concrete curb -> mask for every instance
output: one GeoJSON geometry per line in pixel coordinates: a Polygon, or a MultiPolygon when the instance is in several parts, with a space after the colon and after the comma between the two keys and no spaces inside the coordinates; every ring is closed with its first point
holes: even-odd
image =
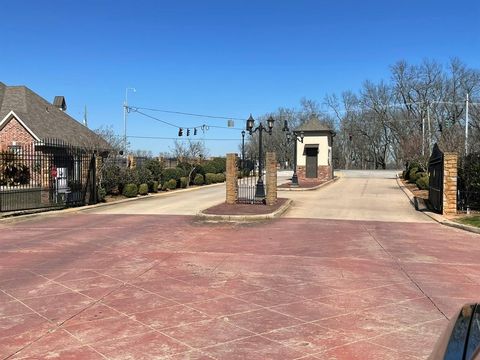
{"type": "Polygon", "coordinates": [[[213,184],[198,186],[166,192],[154,193],[143,196],[139,196],[131,198],[122,199],[106,203],[100,203],[92,205],[59,209],[34,210],[30,213],[28,210],[10,214],[6,216],[0,216],[0,222],[4,220],[8,220],[44,216],[49,216],[79,212],[86,211],[93,209],[129,202],[171,195],[180,192],[186,192],[198,190],[210,187],[225,185],[225,182],[213,184]]]}
{"type": "MultiPolygon", "coordinates": [[[[431,212],[432,211],[420,211],[424,214],[433,220],[443,225],[460,229],[462,230],[480,234],[480,228],[475,227],[459,223],[446,219],[443,215],[431,212]]],[[[411,191],[405,186],[403,184],[400,180],[398,173],[396,179],[398,185],[406,195],[414,208],[415,206],[415,198],[411,191]]]]}
{"type": "Polygon", "coordinates": [[[337,176],[332,179],[324,183],[318,185],[314,187],[308,188],[299,188],[301,187],[295,188],[297,187],[289,188],[282,188],[277,186],[277,191],[311,191],[316,190],[332,183],[338,180],[340,178],[337,176]]]}
{"type": "Polygon", "coordinates": [[[199,218],[203,220],[209,220],[231,222],[240,222],[253,221],[266,220],[275,218],[279,217],[289,208],[293,201],[291,199],[287,199],[287,200],[282,206],[272,213],[256,215],[225,215],[207,214],[201,211],[195,215],[199,218]]]}

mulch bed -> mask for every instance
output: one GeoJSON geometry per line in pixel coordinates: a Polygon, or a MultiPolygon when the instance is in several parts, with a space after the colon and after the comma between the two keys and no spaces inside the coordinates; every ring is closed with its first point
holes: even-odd
{"type": "Polygon", "coordinates": [[[220,215],[259,215],[268,214],[273,212],[280,208],[288,200],[285,198],[278,198],[275,205],[249,204],[232,204],[234,205],[224,203],[214,206],[203,211],[203,213],[207,214],[220,215]]]}
{"type": "Polygon", "coordinates": [[[422,190],[418,189],[417,185],[413,183],[408,183],[410,182],[403,180],[405,179],[400,179],[404,185],[405,186],[410,190],[415,197],[421,198],[427,200],[428,200],[429,192],[428,190],[422,190]]]}
{"type": "MultiPolygon", "coordinates": [[[[296,188],[312,188],[320,185],[324,183],[320,181],[310,182],[299,181],[299,186],[295,187],[296,188]]],[[[282,184],[277,187],[279,188],[291,188],[292,186],[291,182],[283,184],[282,184]]]]}

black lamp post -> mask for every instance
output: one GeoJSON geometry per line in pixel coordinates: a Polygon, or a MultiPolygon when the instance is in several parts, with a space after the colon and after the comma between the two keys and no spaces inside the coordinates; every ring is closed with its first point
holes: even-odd
{"type": "Polygon", "coordinates": [[[244,169],[245,159],[244,142],[244,138],[246,133],[243,129],[241,133],[242,137],[242,162],[241,167],[242,171],[244,169]]]}
{"type": "Polygon", "coordinates": [[[251,136],[255,132],[259,131],[259,173],[258,180],[256,185],[255,198],[265,198],[265,189],[263,181],[263,170],[262,166],[263,158],[262,160],[263,154],[262,134],[265,130],[271,136],[272,132],[274,121],[274,119],[270,116],[267,121],[267,128],[261,122],[254,130],[254,120],[251,114],[247,121],[246,125],[246,129],[251,136]]]}
{"type": "Polygon", "coordinates": [[[303,143],[304,136],[304,132],[302,130],[299,135],[296,131],[294,131],[290,132],[288,125],[287,120],[285,120],[283,129],[282,130],[287,133],[286,134],[287,142],[290,142],[293,138],[294,144],[294,151],[292,185],[294,187],[299,186],[297,172],[297,141],[303,143]]]}

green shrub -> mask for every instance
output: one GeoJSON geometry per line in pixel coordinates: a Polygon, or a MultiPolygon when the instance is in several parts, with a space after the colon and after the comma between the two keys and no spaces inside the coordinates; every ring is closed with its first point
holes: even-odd
{"type": "Polygon", "coordinates": [[[97,192],[97,198],[98,202],[103,202],[105,201],[106,191],[103,187],[99,186],[98,185],[97,192]]]}
{"type": "Polygon", "coordinates": [[[173,179],[171,179],[165,183],[167,189],[168,189],[172,190],[177,188],[177,180],[173,179]]]}
{"type": "Polygon", "coordinates": [[[194,184],[197,185],[203,185],[204,183],[204,176],[201,174],[197,174],[194,179],[194,184]]]}
{"type": "Polygon", "coordinates": [[[157,181],[153,181],[148,183],[148,188],[149,192],[156,193],[158,192],[159,182],[157,181]]]}
{"type": "Polygon", "coordinates": [[[410,169],[408,173],[408,180],[413,183],[415,183],[417,179],[417,175],[416,175],[419,170],[417,167],[414,167],[410,169]]]}
{"type": "Polygon", "coordinates": [[[214,162],[210,161],[206,161],[208,162],[204,163],[202,167],[203,167],[204,174],[211,173],[217,173],[217,168],[214,162]]]}
{"type": "Polygon", "coordinates": [[[225,175],[226,174],[220,173],[216,174],[215,175],[216,181],[217,183],[224,182],[226,178],[225,175]]]}
{"type": "Polygon", "coordinates": [[[428,190],[429,188],[429,175],[424,173],[420,173],[423,174],[423,175],[416,180],[416,184],[419,189],[424,190],[428,190]]]}
{"type": "Polygon", "coordinates": [[[150,170],[144,166],[143,166],[136,169],[137,171],[137,177],[138,177],[137,181],[138,181],[137,185],[146,184],[147,184],[155,179],[154,178],[150,170]]]}
{"type": "Polygon", "coordinates": [[[132,197],[136,197],[138,192],[138,188],[136,184],[132,183],[127,183],[129,184],[124,185],[123,190],[123,195],[130,198],[132,197]]]}
{"type": "Polygon", "coordinates": [[[206,173],[205,176],[205,184],[207,185],[212,184],[216,182],[216,174],[212,173],[206,173]]]}
{"type": "Polygon", "coordinates": [[[139,181],[138,180],[138,174],[136,170],[137,169],[124,168],[126,169],[121,169],[120,173],[120,177],[118,187],[119,185],[119,189],[123,194],[123,191],[124,187],[128,184],[135,184],[138,186],[139,181]]]}
{"type": "Polygon", "coordinates": [[[243,173],[240,169],[238,172],[237,170],[237,177],[238,179],[242,179],[243,177],[243,173]]]}
{"type": "Polygon", "coordinates": [[[153,180],[158,182],[161,178],[163,167],[161,163],[156,159],[149,159],[144,162],[143,166],[150,171],[153,177],[153,180]]]}
{"type": "Polygon", "coordinates": [[[139,187],[138,188],[138,194],[143,196],[148,194],[148,184],[144,183],[142,185],[141,183],[139,187]]]}
{"type": "Polygon", "coordinates": [[[188,178],[186,177],[181,177],[180,180],[180,187],[182,188],[186,188],[188,185],[188,178]]]}
{"type": "Polygon", "coordinates": [[[162,179],[161,177],[162,184],[166,184],[169,181],[173,179],[177,181],[178,180],[179,180],[182,175],[183,171],[181,169],[175,168],[166,168],[168,169],[164,169],[162,173],[162,179]]]}
{"type": "Polygon", "coordinates": [[[114,164],[106,164],[102,169],[100,174],[101,178],[101,182],[100,186],[105,189],[106,193],[115,195],[119,193],[119,187],[120,183],[121,171],[120,167],[114,164]]]}

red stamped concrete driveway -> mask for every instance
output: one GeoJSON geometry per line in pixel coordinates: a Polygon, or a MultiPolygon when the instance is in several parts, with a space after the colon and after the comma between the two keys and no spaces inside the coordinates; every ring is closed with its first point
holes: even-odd
{"type": "Polygon", "coordinates": [[[480,299],[480,236],[441,226],[435,223],[397,223],[289,218],[254,224],[205,224],[186,216],[69,214],[0,224],[0,358],[37,359],[323,359],[425,359],[448,319],[461,304],[480,299]]]}

